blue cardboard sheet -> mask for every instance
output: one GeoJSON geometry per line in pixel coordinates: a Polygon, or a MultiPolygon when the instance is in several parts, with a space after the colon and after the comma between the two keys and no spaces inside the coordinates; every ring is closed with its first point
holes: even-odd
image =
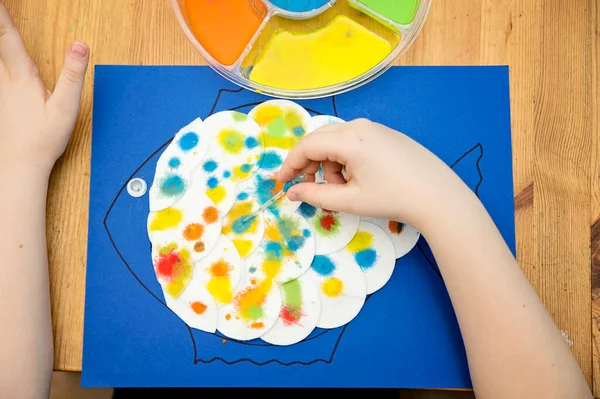
{"type": "MultiPolygon", "coordinates": [[[[316,329],[306,341],[287,347],[272,346],[259,340],[241,343],[189,328],[166,306],[154,273],[146,227],[149,203],[147,195],[137,199],[128,194],[125,185],[134,176],[152,182],[157,158],[177,131],[191,121],[225,109],[245,112],[269,98],[236,87],[206,67],[97,66],[95,70],[91,182],[82,386],[91,387],[290,387],[471,388],[464,346],[451,303],[436,264],[424,238],[408,255],[399,259],[392,278],[384,288],[369,297],[359,315],[346,326],[331,330],[316,329]]],[[[428,147],[455,170],[484,203],[514,253],[515,244],[508,67],[395,67],[373,82],[350,93],[328,98],[298,102],[312,113],[334,115],[348,121],[362,116],[401,131],[428,147]]]]}

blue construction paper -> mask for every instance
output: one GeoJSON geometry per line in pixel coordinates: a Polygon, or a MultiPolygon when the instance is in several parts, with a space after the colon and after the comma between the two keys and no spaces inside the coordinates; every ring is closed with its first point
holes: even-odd
{"type": "MultiPolygon", "coordinates": [[[[95,72],[89,234],[82,385],[88,387],[306,387],[471,388],[463,343],[451,303],[430,250],[423,238],[415,249],[397,262],[396,269],[388,285],[368,298],[360,314],[346,326],[332,330],[316,330],[307,341],[287,347],[272,346],[259,341],[222,343],[223,337],[191,329],[166,307],[154,274],[146,228],[148,197],[132,198],[124,187],[133,176],[152,182],[157,158],[178,130],[197,117],[204,119],[214,112],[231,109],[244,111],[269,98],[238,88],[205,67],[97,66],[95,72]]],[[[453,168],[485,204],[513,252],[515,247],[508,67],[395,67],[372,83],[337,97],[299,102],[312,113],[336,115],[346,120],[365,117],[402,131],[428,147],[453,168]]]]}

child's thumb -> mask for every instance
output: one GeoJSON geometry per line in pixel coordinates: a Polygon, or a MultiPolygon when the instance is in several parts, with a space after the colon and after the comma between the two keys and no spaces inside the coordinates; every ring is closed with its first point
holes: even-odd
{"type": "Polygon", "coordinates": [[[290,188],[287,193],[288,199],[292,201],[300,201],[308,203],[318,208],[335,211],[344,212],[350,212],[350,192],[351,188],[346,184],[329,184],[307,183],[301,183],[290,188]]]}

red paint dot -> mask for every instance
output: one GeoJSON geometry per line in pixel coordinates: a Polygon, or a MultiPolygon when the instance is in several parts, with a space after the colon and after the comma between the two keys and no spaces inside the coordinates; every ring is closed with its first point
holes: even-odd
{"type": "Polygon", "coordinates": [[[291,309],[287,306],[285,306],[281,309],[280,316],[280,317],[285,325],[288,326],[293,325],[298,323],[301,317],[301,312],[297,310],[291,309]]]}
{"type": "Polygon", "coordinates": [[[168,279],[172,278],[173,271],[176,264],[180,263],[181,259],[180,260],[179,254],[173,250],[167,254],[159,256],[156,262],[156,271],[159,277],[163,279],[168,279]]]}
{"type": "Polygon", "coordinates": [[[332,217],[334,216],[329,214],[324,216],[320,219],[320,224],[322,228],[328,231],[331,231],[336,222],[334,217],[332,217]]]}

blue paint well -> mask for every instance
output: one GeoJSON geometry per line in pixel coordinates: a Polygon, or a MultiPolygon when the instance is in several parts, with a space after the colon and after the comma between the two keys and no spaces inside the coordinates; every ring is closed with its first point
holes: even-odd
{"type": "Polygon", "coordinates": [[[293,134],[297,137],[302,137],[305,133],[306,132],[304,128],[305,127],[299,126],[295,126],[292,130],[293,134]]]}
{"type": "Polygon", "coordinates": [[[219,182],[217,178],[215,177],[210,177],[207,181],[207,186],[211,189],[215,188],[218,186],[219,182]]]}
{"type": "Polygon", "coordinates": [[[328,0],[269,0],[272,4],[286,11],[295,12],[302,12],[311,11],[319,8],[323,6],[328,3],[328,0]]]}
{"type": "Polygon", "coordinates": [[[329,276],[335,271],[336,267],[335,265],[329,257],[322,255],[315,255],[315,256],[311,265],[311,268],[321,276],[329,276]]]}
{"type": "Polygon", "coordinates": [[[213,160],[209,160],[204,163],[203,168],[206,172],[213,172],[217,169],[218,165],[218,163],[217,162],[213,160]]]}
{"type": "Polygon", "coordinates": [[[180,166],[181,164],[180,158],[174,157],[169,160],[168,164],[170,168],[176,168],[180,166]]]}
{"type": "Polygon", "coordinates": [[[241,201],[245,200],[249,197],[247,193],[246,192],[242,192],[238,194],[237,199],[241,201]]]}
{"type": "Polygon", "coordinates": [[[259,145],[259,141],[254,137],[247,137],[245,140],[245,146],[249,149],[251,149],[255,148],[259,145]]]}
{"type": "Polygon", "coordinates": [[[167,196],[175,196],[181,194],[185,191],[186,187],[185,181],[178,175],[171,175],[164,180],[161,185],[160,188],[161,193],[167,196]]]}
{"type": "Polygon", "coordinates": [[[317,211],[317,208],[307,203],[303,202],[300,206],[298,210],[300,214],[306,218],[310,218],[314,217],[317,211]]]}
{"type": "Polygon", "coordinates": [[[260,168],[263,169],[270,170],[278,168],[283,162],[281,158],[277,153],[271,152],[266,152],[261,155],[259,162],[260,168]]]}
{"type": "Polygon", "coordinates": [[[354,256],[357,263],[363,270],[371,268],[375,263],[377,259],[377,254],[375,250],[371,248],[367,249],[359,252],[357,252],[354,256]]]}
{"type": "Polygon", "coordinates": [[[185,134],[179,139],[179,144],[180,148],[184,151],[189,151],[197,146],[197,145],[199,141],[199,137],[196,133],[192,132],[189,132],[185,134]]]}

